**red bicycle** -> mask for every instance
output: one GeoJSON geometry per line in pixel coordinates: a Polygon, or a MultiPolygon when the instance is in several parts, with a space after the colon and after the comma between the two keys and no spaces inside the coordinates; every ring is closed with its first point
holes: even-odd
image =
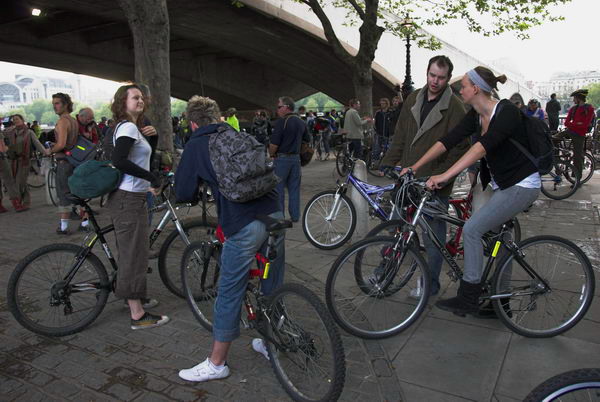
{"type": "MultiPolygon", "coordinates": [[[[246,292],[241,308],[245,311],[245,318],[240,319],[245,329],[255,329],[265,341],[270,362],[276,377],[290,397],[297,401],[336,401],[342,392],[345,379],[345,359],[342,341],[332,318],[323,302],[315,293],[299,283],[285,283],[268,296],[261,293],[261,282],[257,279],[268,279],[271,262],[276,258],[276,242],[283,230],[292,226],[290,221],[279,220],[266,216],[257,216],[264,224],[269,235],[266,245],[266,251],[255,253],[256,268],[249,270],[246,292]]],[[[217,298],[220,270],[221,254],[225,238],[218,226],[212,240],[192,242],[185,250],[180,267],[184,293],[194,316],[205,329],[212,332],[214,307],[217,298]]]]}
{"type": "MultiPolygon", "coordinates": [[[[378,225],[369,232],[364,238],[385,235],[395,235],[404,231],[402,228],[406,223],[411,221],[417,207],[411,204],[406,210],[406,219],[395,219],[389,220],[378,225]]],[[[448,214],[464,222],[468,220],[472,214],[472,207],[474,186],[473,185],[465,197],[453,198],[449,199],[448,214]]],[[[464,255],[462,236],[463,226],[449,224],[447,229],[446,242],[445,246],[452,257],[464,255]]],[[[513,239],[515,243],[519,243],[521,239],[521,228],[518,220],[515,216],[512,220],[513,234],[513,239]]],[[[440,204],[433,204],[431,208],[441,208],[440,204]]],[[[419,243],[421,251],[425,250],[423,244],[419,243]]]]}

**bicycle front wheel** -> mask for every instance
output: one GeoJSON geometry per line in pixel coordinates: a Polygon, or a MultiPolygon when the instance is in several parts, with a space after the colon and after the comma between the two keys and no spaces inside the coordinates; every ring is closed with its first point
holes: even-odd
{"type": "Polygon", "coordinates": [[[575,176],[575,174],[570,174],[570,172],[575,172],[573,166],[569,164],[561,164],[556,166],[550,173],[541,176],[541,192],[547,197],[556,200],[560,200],[568,198],[576,192],[578,188],[579,181],[575,176]],[[572,179],[573,183],[567,179],[567,176],[572,179]]]}
{"type": "Polygon", "coordinates": [[[56,168],[51,168],[48,172],[46,179],[47,181],[47,187],[49,195],[50,200],[54,206],[58,206],[58,198],[56,190],[56,168]]]}
{"type": "Polygon", "coordinates": [[[194,316],[205,329],[212,332],[213,319],[214,313],[214,305],[216,301],[220,268],[220,246],[217,247],[209,242],[203,241],[193,241],[185,250],[180,264],[181,270],[181,280],[185,297],[194,316]]]}
{"type": "Polygon", "coordinates": [[[588,258],[578,246],[568,240],[555,236],[536,236],[523,241],[518,245],[523,256],[521,262],[511,253],[498,262],[493,282],[494,295],[506,295],[506,297],[494,300],[494,307],[498,316],[507,327],[522,336],[539,338],[556,336],[567,331],[579,322],[587,312],[594,295],[595,282],[593,270],[588,258]],[[530,274],[528,270],[536,272],[537,276],[530,274]]]}
{"type": "Polygon", "coordinates": [[[270,296],[267,312],[269,320],[266,330],[267,339],[266,344],[270,362],[277,378],[291,398],[296,401],[334,401],[338,399],[343,389],[345,378],[345,357],[341,338],[325,306],[316,294],[300,284],[284,284],[270,296]]]}
{"type": "MultiPolygon", "coordinates": [[[[592,177],[594,173],[595,169],[595,160],[593,156],[589,153],[585,153],[583,159],[583,166],[581,179],[580,184],[584,184],[588,182],[592,177]]],[[[569,182],[574,183],[575,179],[574,171],[570,170],[565,170],[565,176],[569,182]]]]}
{"type": "Polygon", "coordinates": [[[565,401],[583,401],[596,402],[600,401],[600,368],[585,368],[570,371],[557,375],[539,384],[524,400],[524,402],[542,402],[565,401]]]}
{"type": "MultiPolygon", "coordinates": [[[[160,277],[162,281],[170,292],[181,298],[185,298],[181,278],[181,272],[180,265],[185,250],[188,244],[183,238],[176,228],[168,235],[160,249],[158,260],[158,269],[160,277]]],[[[204,240],[208,241],[213,240],[216,223],[213,219],[208,218],[206,223],[200,218],[195,218],[182,222],[183,229],[187,238],[190,243],[198,240],[204,240]]]]}
{"type": "Polygon", "coordinates": [[[22,260],[17,266],[11,276],[8,284],[7,299],[9,309],[17,321],[27,329],[41,335],[57,337],[77,333],[93,322],[102,311],[107,301],[110,290],[110,283],[104,266],[94,254],[89,253],[68,284],[64,279],[77,262],[76,258],[84,248],[71,244],[54,244],[37,249],[22,260]]]}
{"type": "Polygon", "coordinates": [[[396,246],[397,239],[393,237],[373,237],[360,241],[349,248],[336,259],[328,275],[326,286],[326,297],[327,305],[333,317],[340,326],[353,335],[367,339],[378,339],[390,337],[408,328],[420,315],[426,306],[429,295],[429,271],[423,258],[413,246],[403,250],[401,245],[396,246]],[[411,295],[412,289],[421,289],[411,295]]]}
{"type": "Polygon", "coordinates": [[[354,232],[356,224],[356,212],[352,201],[346,196],[342,194],[337,194],[336,191],[325,191],[315,195],[307,204],[304,210],[302,218],[303,231],[308,240],[316,247],[322,249],[329,250],[337,248],[341,246],[349,240],[354,232]]]}

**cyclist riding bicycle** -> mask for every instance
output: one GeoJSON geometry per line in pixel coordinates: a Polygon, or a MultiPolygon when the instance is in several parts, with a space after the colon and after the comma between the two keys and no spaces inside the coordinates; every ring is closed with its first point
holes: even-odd
{"type": "MultiPolygon", "coordinates": [[[[221,115],[218,103],[207,97],[194,96],[188,101],[187,114],[193,133],[184,150],[176,175],[176,192],[177,200],[183,202],[198,202],[200,182],[208,183],[216,201],[218,212],[218,221],[227,239],[222,250],[219,281],[214,312],[213,335],[214,340],[210,356],[205,360],[192,368],[181,370],[178,375],[185,380],[201,382],[228,377],[230,372],[226,362],[231,343],[240,335],[240,319],[242,302],[247,286],[249,270],[255,259],[255,255],[263,246],[268,236],[264,223],[256,219],[257,215],[268,215],[273,218],[283,219],[276,189],[265,195],[247,202],[234,202],[227,199],[219,190],[219,182],[209,155],[209,135],[217,132],[221,125],[220,120],[221,115]]],[[[284,236],[282,232],[275,242],[277,258],[272,261],[269,278],[262,282],[261,289],[266,296],[282,284],[284,275],[284,236]]],[[[268,356],[264,342],[260,339],[255,339],[252,344],[255,351],[268,356]]]]}
{"type": "MultiPolygon", "coordinates": [[[[484,188],[491,182],[494,192],[489,202],[471,216],[464,226],[464,272],[456,297],[436,302],[437,307],[460,315],[477,313],[479,309],[478,299],[482,292],[483,250],[481,239],[486,232],[494,230],[530,206],[538,197],[541,185],[541,179],[537,169],[528,158],[511,140],[516,141],[526,148],[529,148],[527,134],[518,108],[508,100],[497,101],[492,96],[492,89],[497,89],[497,82],[504,83],[507,77],[503,75],[496,77],[489,69],[480,66],[467,72],[461,81],[462,87],[460,91],[463,100],[473,107],[456,127],[431,147],[411,168],[414,172],[448,151],[475,132],[474,143],[466,153],[444,173],[430,177],[426,185],[433,189],[441,189],[457,175],[472,164],[481,159],[481,180],[484,188]]],[[[408,170],[404,169],[401,174],[408,170]]]]}

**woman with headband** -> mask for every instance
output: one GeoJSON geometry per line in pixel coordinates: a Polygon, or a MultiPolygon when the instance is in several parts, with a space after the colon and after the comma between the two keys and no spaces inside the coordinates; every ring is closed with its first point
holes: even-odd
{"type": "Polygon", "coordinates": [[[482,292],[481,279],[484,263],[483,246],[481,240],[484,233],[497,228],[530,206],[538,197],[541,185],[541,179],[537,169],[524,153],[520,151],[511,139],[515,140],[527,149],[529,148],[527,133],[519,110],[513,103],[506,99],[499,101],[492,97],[492,90],[497,88],[497,82],[506,83],[506,76],[502,75],[497,77],[489,69],[479,66],[467,72],[461,80],[462,87],[460,93],[465,103],[473,106],[461,122],[444,137],[436,143],[410,168],[417,173],[419,168],[446,152],[474,133],[473,145],[459,160],[444,173],[429,178],[427,185],[432,189],[439,189],[454,177],[477,161],[481,159],[481,181],[484,189],[490,182],[494,192],[488,203],[472,215],[463,228],[464,250],[464,271],[456,297],[436,302],[437,307],[461,315],[478,313],[479,309],[478,299],[482,292]]]}

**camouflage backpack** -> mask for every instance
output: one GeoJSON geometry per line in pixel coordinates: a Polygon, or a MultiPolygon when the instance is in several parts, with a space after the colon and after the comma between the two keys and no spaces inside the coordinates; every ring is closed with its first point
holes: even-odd
{"type": "Polygon", "coordinates": [[[241,203],[253,200],[267,194],[275,188],[279,180],[274,171],[274,165],[272,159],[267,156],[265,146],[261,144],[249,134],[237,131],[227,124],[221,124],[215,133],[209,135],[209,157],[216,174],[220,193],[228,200],[241,203]]]}

